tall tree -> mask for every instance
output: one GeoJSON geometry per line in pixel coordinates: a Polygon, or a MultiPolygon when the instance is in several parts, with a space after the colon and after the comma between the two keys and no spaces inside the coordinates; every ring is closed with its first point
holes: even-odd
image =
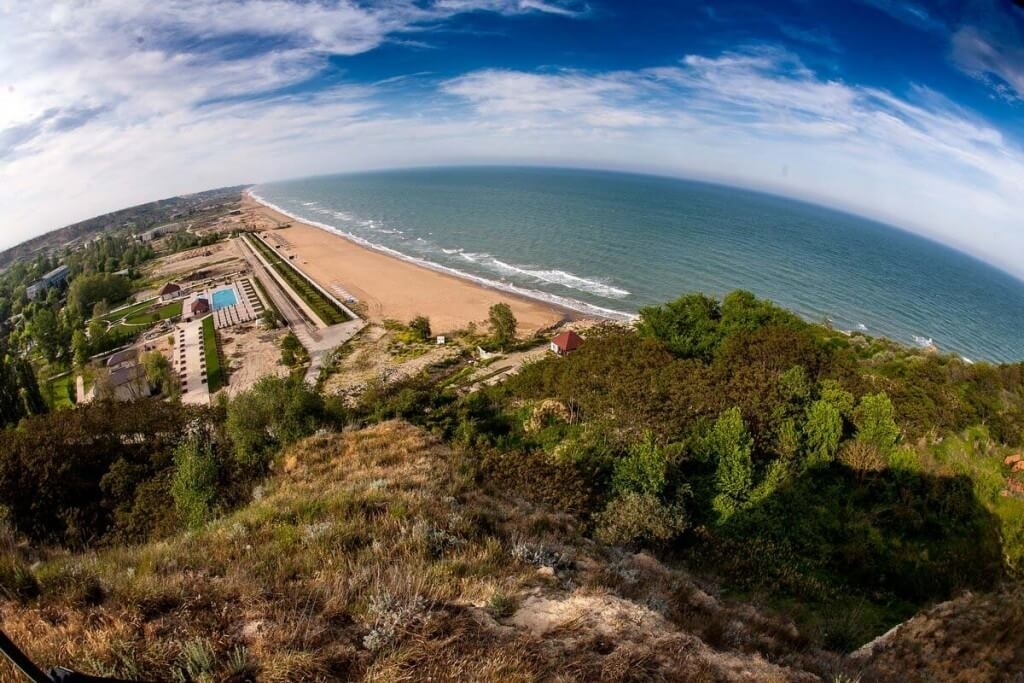
{"type": "Polygon", "coordinates": [[[706,452],[717,461],[716,480],[717,494],[714,499],[712,505],[720,521],[725,521],[747,503],[753,484],[752,441],[738,408],[734,407],[722,413],[716,421],[706,442],[706,452]]]}
{"type": "Polygon", "coordinates": [[[489,310],[489,321],[495,341],[502,347],[515,339],[517,326],[517,321],[510,307],[507,303],[502,302],[492,305],[489,310]]]}
{"type": "Polygon", "coordinates": [[[892,404],[888,396],[884,391],[877,394],[863,396],[855,411],[854,422],[857,428],[857,440],[874,446],[884,457],[892,453],[900,437],[900,430],[895,421],[895,412],[892,404]]]}

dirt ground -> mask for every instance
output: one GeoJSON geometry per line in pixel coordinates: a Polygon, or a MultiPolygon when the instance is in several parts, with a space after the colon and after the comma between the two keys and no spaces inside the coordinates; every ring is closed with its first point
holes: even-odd
{"type": "Polygon", "coordinates": [[[224,391],[232,397],[249,388],[264,376],[285,377],[289,369],[280,363],[280,341],[287,331],[283,329],[268,331],[261,328],[258,323],[250,323],[222,330],[221,335],[224,357],[229,369],[229,382],[224,391]]]}
{"type": "Polygon", "coordinates": [[[396,355],[392,353],[393,334],[380,325],[371,324],[347,344],[353,350],[343,357],[338,364],[338,370],[325,381],[323,389],[326,394],[341,394],[354,398],[370,380],[383,378],[390,383],[415,375],[430,365],[460,355],[463,350],[456,344],[417,347],[414,353],[396,355]],[[423,351],[419,356],[414,354],[423,351]]]}

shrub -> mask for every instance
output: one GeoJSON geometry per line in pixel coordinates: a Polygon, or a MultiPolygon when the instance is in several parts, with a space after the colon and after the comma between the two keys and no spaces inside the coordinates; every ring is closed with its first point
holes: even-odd
{"type": "Polygon", "coordinates": [[[895,421],[893,406],[889,398],[883,391],[877,394],[863,396],[854,414],[854,421],[857,427],[857,440],[872,445],[882,456],[887,457],[895,447],[901,433],[895,421]]]}
{"type": "Polygon", "coordinates": [[[617,460],[612,477],[612,487],[615,494],[620,495],[631,492],[656,497],[661,495],[666,485],[667,461],[664,451],[655,443],[653,434],[648,430],[643,441],[633,446],[628,455],[617,460]]]}
{"type": "Polygon", "coordinates": [[[231,401],[227,410],[226,430],[233,443],[236,457],[240,463],[259,469],[265,468],[278,449],[314,432],[324,421],[324,399],[299,378],[264,377],[249,390],[240,394],[231,401]]]}
{"type": "Polygon", "coordinates": [[[880,471],[886,467],[886,459],[874,444],[864,441],[856,440],[847,443],[839,453],[839,459],[841,463],[854,470],[861,473],[876,471],[880,471]]]}
{"type": "Polygon", "coordinates": [[[8,600],[23,601],[36,597],[39,593],[39,586],[31,570],[21,561],[13,556],[0,558],[0,597],[8,600]]]}
{"type": "Polygon", "coordinates": [[[408,326],[411,331],[415,333],[419,340],[424,341],[429,340],[432,335],[430,322],[428,317],[423,316],[418,316],[411,320],[408,326]]]}
{"type": "Polygon", "coordinates": [[[598,523],[595,535],[602,542],[614,545],[657,544],[667,542],[685,530],[687,526],[685,513],[680,506],[663,504],[659,499],[652,495],[633,492],[626,492],[610,502],[598,517],[598,523]]]}
{"type": "Polygon", "coordinates": [[[808,408],[803,432],[805,449],[805,464],[810,467],[828,464],[833,461],[838,450],[842,435],[843,425],[841,410],[826,399],[819,399],[808,408]]]}
{"type": "Polygon", "coordinates": [[[193,435],[181,444],[176,450],[174,458],[175,469],[171,487],[171,494],[179,514],[189,528],[198,528],[214,515],[218,493],[218,482],[220,470],[220,464],[211,443],[200,435],[193,435]]]}
{"type": "Polygon", "coordinates": [[[491,306],[489,310],[489,321],[494,339],[499,346],[503,346],[515,339],[517,325],[517,321],[510,307],[507,303],[502,302],[491,306]]]}
{"type": "Polygon", "coordinates": [[[704,450],[709,458],[717,463],[715,479],[717,494],[712,503],[712,507],[722,522],[743,507],[748,500],[753,482],[753,466],[751,458],[752,442],[738,408],[733,408],[721,414],[705,442],[704,450]]]}

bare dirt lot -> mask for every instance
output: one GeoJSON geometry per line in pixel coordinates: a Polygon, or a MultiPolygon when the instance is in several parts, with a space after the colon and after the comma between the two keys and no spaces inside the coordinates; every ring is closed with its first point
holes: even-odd
{"type": "Polygon", "coordinates": [[[223,354],[229,370],[229,381],[225,390],[228,395],[232,397],[254,385],[261,378],[267,376],[285,377],[288,373],[288,368],[280,363],[280,341],[287,331],[282,329],[268,331],[263,329],[256,323],[249,323],[221,331],[221,341],[223,345],[223,354]]]}
{"type": "Polygon", "coordinates": [[[378,325],[371,324],[345,346],[340,354],[336,372],[327,379],[323,387],[325,394],[341,394],[351,398],[359,394],[369,381],[379,379],[392,382],[415,375],[432,364],[457,357],[464,352],[455,344],[440,346],[424,344],[409,348],[397,348],[393,333],[378,325]]]}

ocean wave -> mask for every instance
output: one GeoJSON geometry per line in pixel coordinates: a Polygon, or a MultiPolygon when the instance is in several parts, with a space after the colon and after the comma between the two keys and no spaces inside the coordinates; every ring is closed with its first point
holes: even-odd
{"type": "Polygon", "coordinates": [[[542,270],[527,268],[505,263],[494,259],[495,264],[504,269],[543,281],[575,289],[607,298],[621,299],[630,296],[630,291],[595,280],[585,278],[564,270],[542,270]]]}
{"type": "MultiPolygon", "coordinates": [[[[493,280],[420,258],[408,255],[383,245],[378,244],[329,224],[322,223],[299,216],[261,197],[250,188],[246,194],[271,209],[296,220],[348,239],[360,245],[391,256],[435,271],[444,273],[477,283],[483,286],[570,309],[586,314],[617,320],[629,321],[637,318],[636,314],[599,306],[574,299],[512,284],[493,280]]],[[[473,254],[478,257],[486,257],[488,254],[473,254]]],[[[460,256],[465,256],[465,252],[460,252],[460,256]]]]}
{"type": "Polygon", "coordinates": [[[868,331],[868,327],[865,324],[861,323],[857,323],[857,329],[861,331],[866,332],[868,331]]]}

